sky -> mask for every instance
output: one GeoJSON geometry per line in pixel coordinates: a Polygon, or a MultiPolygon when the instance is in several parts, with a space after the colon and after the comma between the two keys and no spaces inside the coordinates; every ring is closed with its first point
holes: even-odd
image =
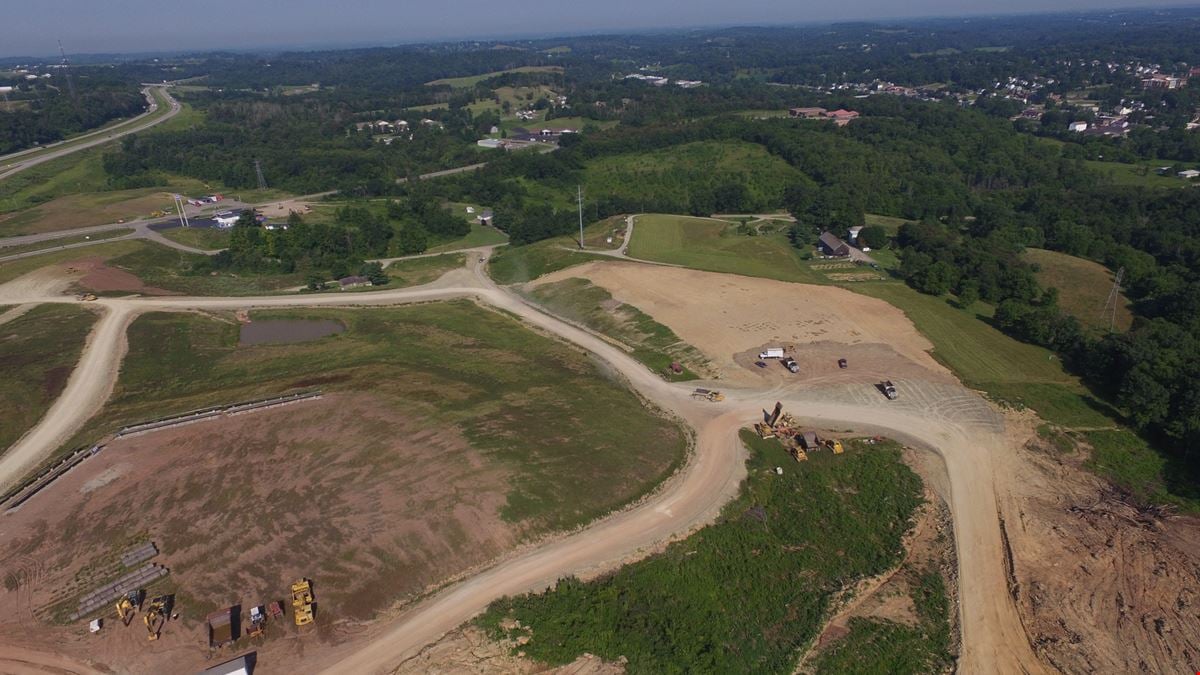
{"type": "Polygon", "coordinates": [[[1092,10],[1107,7],[1144,8],[1195,4],[1196,0],[1110,0],[1009,0],[1003,4],[982,0],[842,0],[607,0],[580,2],[558,0],[291,0],[45,0],[39,2],[4,0],[0,18],[0,56],[45,56],[57,53],[60,38],[68,53],[124,53],[226,49],[263,49],[282,46],[384,45],[452,39],[567,35],[585,33],[635,31],[703,26],[787,24],[841,20],[1092,10]]]}

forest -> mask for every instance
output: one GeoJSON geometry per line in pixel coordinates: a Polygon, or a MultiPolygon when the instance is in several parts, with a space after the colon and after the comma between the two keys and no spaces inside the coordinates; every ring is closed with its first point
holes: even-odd
{"type": "Polygon", "coordinates": [[[70,135],[96,128],[116,119],[132,117],[146,111],[146,100],[134,83],[123,84],[105,80],[95,81],[83,76],[75,76],[75,97],[62,88],[41,84],[32,87],[22,86],[6,96],[10,104],[0,111],[0,155],[61,140],[70,135]]]}

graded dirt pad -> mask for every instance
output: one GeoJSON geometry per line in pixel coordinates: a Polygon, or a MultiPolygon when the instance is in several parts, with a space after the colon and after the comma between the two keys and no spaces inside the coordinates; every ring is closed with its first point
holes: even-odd
{"type": "Polygon", "coordinates": [[[1032,428],[1037,418],[1009,418],[1010,435],[1026,442],[1010,457],[997,487],[1013,558],[1013,594],[1037,656],[1065,673],[1200,672],[1200,519],[1167,515],[1154,509],[1139,508],[1082,468],[1084,453],[1061,455],[1036,438],[1032,428]]]}
{"type": "MultiPolygon", "coordinates": [[[[585,278],[609,291],[617,300],[635,306],[674,331],[684,341],[708,356],[724,378],[759,386],[765,377],[782,379],[786,373],[776,364],[762,371],[752,365],[759,350],[767,346],[808,346],[814,363],[832,361],[834,369],[838,357],[854,358],[855,368],[864,373],[896,373],[898,368],[917,369],[928,379],[951,381],[948,371],[928,354],[934,346],[920,335],[901,311],[883,301],[858,295],[840,288],[782,282],[773,280],[634,263],[597,261],[549,274],[537,280],[534,285],[575,277],[585,278]],[[856,353],[846,350],[843,345],[872,347],[856,353]],[[837,350],[811,345],[841,345],[837,350]]],[[[822,366],[817,375],[829,370],[822,366]]]]}
{"type": "Polygon", "coordinates": [[[293,212],[303,215],[311,211],[311,202],[300,201],[296,200],[286,200],[278,202],[274,202],[256,207],[259,212],[268,218],[286,218],[293,212]]]}
{"type": "Polygon", "coordinates": [[[207,612],[239,602],[244,608],[286,597],[289,582],[302,575],[313,579],[318,603],[318,625],[300,635],[290,621],[274,623],[258,660],[277,672],[298,664],[305,650],[351,640],[362,622],[451,575],[480,564],[511,548],[520,534],[497,516],[507,490],[507,474],[486,461],[452,430],[426,428],[367,394],[333,394],[314,401],[117,440],[11,514],[5,514],[2,526],[6,544],[0,552],[1,601],[8,610],[0,620],[0,643],[85,657],[117,672],[196,671],[232,654],[216,655],[209,664],[202,619],[207,612]],[[133,544],[152,539],[162,552],[154,560],[172,570],[163,585],[148,592],[176,592],[181,621],[168,623],[161,640],[148,645],[140,619],[127,629],[110,617],[102,633],[88,636],[84,620],[62,626],[52,620],[73,610],[78,596],[120,575],[119,554],[133,544]]]}
{"type": "Polygon", "coordinates": [[[148,295],[178,295],[179,293],[147,285],[137,276],[126,271],[106,266],[103,257],[87,257],[64,264],[68,271],[80,271],[82,275],[77,284],[84,289],[95,292],[130,292],[148,295]]]}

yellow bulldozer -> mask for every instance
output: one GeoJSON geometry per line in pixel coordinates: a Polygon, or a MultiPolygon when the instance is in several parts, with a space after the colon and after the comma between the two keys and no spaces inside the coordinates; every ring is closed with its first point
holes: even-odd
{"type": "Polygon", "coordinates": [[[310,580],[302,578],[291,584],[292,602],[295,625],[302,626],[311,623],[314,617],[313,605],[314,599],[310,580]]]}
{"type": "Polygon", "coordinates": [[[725,400],[724,394],[718,391],[701,388],[696,388],[692,394],[693,399],[706,400],[713,402],[720,402],[725,400]]]}
{"type": "Polygon", "coordinates": [[[845,451],[842,442],[837,439],[826,439],[822,442],[824,446],[829,449],[835,454],[841,454],[845,451]]]}

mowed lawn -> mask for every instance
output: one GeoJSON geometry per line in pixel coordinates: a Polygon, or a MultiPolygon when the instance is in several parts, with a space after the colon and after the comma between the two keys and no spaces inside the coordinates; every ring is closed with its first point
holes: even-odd
{"type": "Polygon", "coordinates": [[[650,213],[636,218],[633,237],[628,252],[632,257],[678,265],[696,269],[761,277],[785,281],[812,283],[827,283],[824,277],[815,273],[802,264],[800,254],[781,233],[753,237],[736,234],[736,226],[722,220],[650,213]]]}
{"type": "MultiPolygon", "coordinates": [[[[14,442],[38,421],[62,391],[77,362],[88,334],[97,317],[93,313],[75,305],[54,304],[40,306],[0,326],[0,453],[7,450],[14,442]]],[[[0,316],[12,308],[0,306],[0,316]]]]}
{"type": "Polygon", "coordinates": [[[218,228],[179,227],[160,231],[163,236],[178,243],[205,250],[220,250],[228,247],[231,235],[231,230],[218,228]]]}
{"type": "MultiPolygon", "coordinates": [[[[1043,287],[1059,289],[1059,306],[1087,327],[1108,331],[1110,327],[1110,314],[1105,308],[1114,283],[1114,275],[1106,268],[1098,263],[1066,254],[1042,249],[1032,249],[1025,250],[1025,259],[1041,268],[1036,275],[1039,282],[1043,287]]],[[[1123,294],[1119,294],[1116,303],[1115,322],[1111,325],[1115,330],[1124,332],[1132,325],[1133,317],[1129,302],[1123,294]]]]}
{"type": "Polygon", "coordinates": [[[366,392],[406,415],[423,416],[430,428],[453,427],[487,458],[511,471],[512,482],[500,515],[524,526],[529,534],[578,526],[652,490],[683,459],[687,436],[577,351],[529,330],[516,320],[463,300],[392,309],[271,311],[252,313],[252,318],[331,319],[346,325],[346,332],[302,344],[239,346],[237,321],[186,314],[156,313],[140,317],[129,329],[129,348],[116,389],[106,406],[71,443],[91,442],[121,425],[191,410],[198,407],[317,387],[327,391],[366,392]]]}

